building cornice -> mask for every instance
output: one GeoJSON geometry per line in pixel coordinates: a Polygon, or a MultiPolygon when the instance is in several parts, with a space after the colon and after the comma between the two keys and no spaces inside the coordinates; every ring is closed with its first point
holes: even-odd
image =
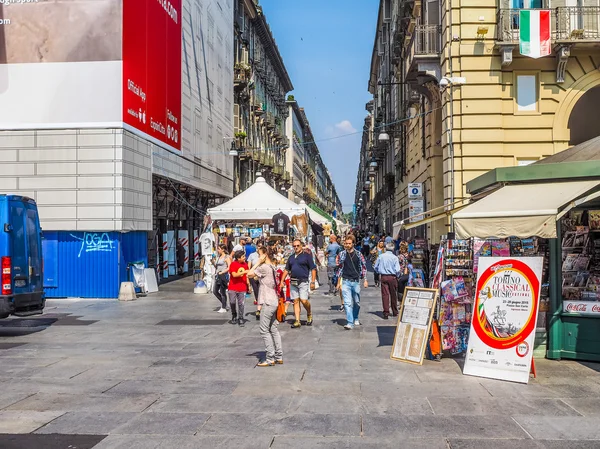
{"type": "Polygon", "coordinates": [[[252,21],[255,26],[256,32],[263,45],[265,52],[271,60],[274,68],[279,78],[283,88],[286,93],[292,91],[294,88],[281,56],[274,38],[261,8],[257,8],[257,15],[252,21]]]}

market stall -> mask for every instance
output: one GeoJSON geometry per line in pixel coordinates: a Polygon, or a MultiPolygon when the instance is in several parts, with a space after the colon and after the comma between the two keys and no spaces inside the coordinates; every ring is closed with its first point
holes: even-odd
{"type": "MultiPolygon", "coordinates": [[[[468,183],[466,188],[472,195],[487,191],[493,192],[453,215],[457,239],[480,239],[486,241],[503,241],[500,250],[512,255],[513,251],[527,252],[544,257],[545,263],[542,283],[546,282],[547,292],[542,288],[541,316],[538,320],[538,343],[540,343],[539,331],[548,330],[546,357],[554,359],[568,358],[600,361],[600,232],[600,140],[596,151],[585,161],[581,159],[581,150],[576,147],[559,154],[560,164],[551,160],[525,167],[498,168],[468,183]],[[544,293],[547,293],[547,323],[544,309],[544,293]]],[[[471,248],[474,258],[478,251],[471,248]]]]}

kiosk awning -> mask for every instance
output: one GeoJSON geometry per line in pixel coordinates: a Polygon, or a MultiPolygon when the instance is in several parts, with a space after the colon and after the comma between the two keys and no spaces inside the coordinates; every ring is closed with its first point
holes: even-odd
{"type": "Polygon", "coordinates": [[[454,214],[454,221],[456,236],[461,239],[472,237],[485,238],[504,238],[512,236],[523,238],[534,236],[545,238],[557,238],[556,222],[566,211],[600,195],[597,190],[600,186],[600,181],[590,181],[565,182],[513,185],[505,186],[454,214]]]}

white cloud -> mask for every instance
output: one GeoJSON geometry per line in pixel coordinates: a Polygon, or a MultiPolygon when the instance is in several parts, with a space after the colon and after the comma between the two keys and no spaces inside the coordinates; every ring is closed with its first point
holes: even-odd
{"type": "Polygon", "coordinates": [[[343,120],[335,125],[335,129],[342,134],[346,134],[355,133],[357,130],[354,128],[349,120],[343,120]]]}
{"type": "Polygon", "coordinates": [[[338,137],[344,136],[350,134],[356,133],[357,131],[352,125],[349,120],[344,120],[334,125],[328,125],[325,129],[325,133],[327,138],[338,137]]]}

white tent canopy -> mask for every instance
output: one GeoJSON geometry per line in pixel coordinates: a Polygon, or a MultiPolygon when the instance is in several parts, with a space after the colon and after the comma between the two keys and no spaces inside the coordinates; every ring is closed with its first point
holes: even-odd
{"type": "Polygon", "coordinates": [[[546,238],[557,238],[556,223],[569,209],[600,195],[598,191],[600,181],[575,181],[573,182],[563,182],[513,185],[505,186],[482,199],[469,205],[453,215],[456,233],[457,237],[462,239],[471,237],[486,238],[496,237],[501,238],[512,236],[523,238],[534,236],[546,238]]]}
{"type": "Polygon", "coordinates": [[[311,220],[319,225],[321,225],[325,223],[331,223],[331,221],[314,210],[307,205],[303,199],[301,202],[300,200],[299,206],[303,207],[307,211],[309,216],[311,220]]]}
{"type": "Polygon", "coordinates": [[[269,186],[263,177],[258,177],[253,185],[229,201],[211,209],[208,209],[208,213],[213,220],[232,220],[237,221],[260,220],[271,220],[273,216],[280,212],[284,213],[290,217],[305,213],[305,207],[297,204],[285,197],[269,186]]]}

